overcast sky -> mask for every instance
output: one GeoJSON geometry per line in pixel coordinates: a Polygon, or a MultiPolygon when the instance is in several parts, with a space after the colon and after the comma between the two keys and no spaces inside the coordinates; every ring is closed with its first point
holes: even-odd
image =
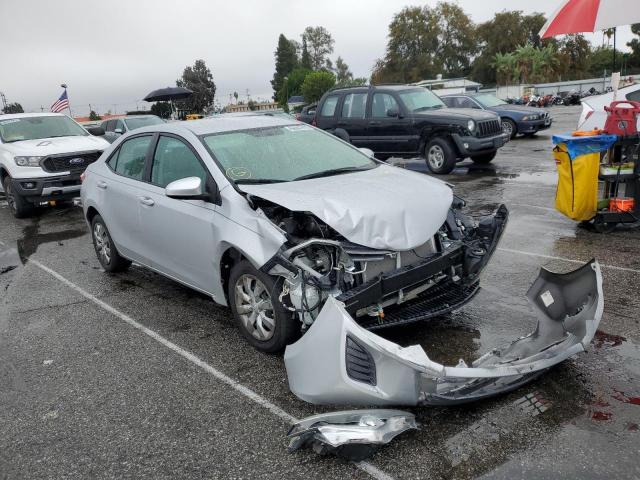
{"type": "MultiPolygon", "coordinates": [[[[151,90],[175,84],[185,66],[202,57],[211,70],[217,87],[217,100],[224,105],[234,90],[245,97],[247,88],[254,99],[268,99],[272,93],[269,82],[274,70],[273,54],[279,34],[300,40],[300,34],[306,26],[322,25],[328,29],[335,40],[334,60],[339,55],[343,57],[355,75],[368,77],[375,59],[384,55],[388,27],[393,15],[407,5],[435,5],[437,1],[383,0],[128,0],[118,2],[81,0],[0,0],[0,89],[10,102],[19,101],[27,111],[47,110],[61,93],[60,83],[67,83],[73,114],[88,114],[89,104],[101,114],[109,110],[120,112],[149,104],[140,100],[151,90]]],[[[477,22],[489,20],[495,12],[505,10],[539,11],[548,15],[556,9],[561,0],[457,0],[458,4],[477,22]]],[[[618,45],[623,46],[631,37],[628,27],[619,33],[618,45]]],[[[601,33],[590,36],[594,43],[602,43],[601,33]]]]}

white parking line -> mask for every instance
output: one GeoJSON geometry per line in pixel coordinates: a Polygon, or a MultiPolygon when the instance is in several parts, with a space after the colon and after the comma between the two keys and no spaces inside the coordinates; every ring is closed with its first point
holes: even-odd
{"type": "MultiPolygon", "coordinates": [[[[524,251],[506,248],[498,247],[497,250],[517,254],[534,257],[556,260],[578,264],[584,265],[587,261],[572,259],[561,257],[547,255],[524,251]]],[[[629,272],[634,273],[640,273],[640,270],[631,268],[604,264],[600,263],[601,267],[613,270],[629,272]]]]}
{"type": "MultiPolygon", "coordinates": [[[[247,398],[265,408],[273,414],[288,423],[296,423],[298,419],[249,388],[208,364],[197,356],[173,343],[156,332],[146,327],[78,286],[55,271],[35,260],[30,259],[29,263],[36,266],[77,292],[109,313],[142,332],[179,355],[196,365],[222,382],[228,385],[247,398]]],[[[353,464],[377,480],[393,480],[393,477],[367,462],[360,462],[353,464]]]]}

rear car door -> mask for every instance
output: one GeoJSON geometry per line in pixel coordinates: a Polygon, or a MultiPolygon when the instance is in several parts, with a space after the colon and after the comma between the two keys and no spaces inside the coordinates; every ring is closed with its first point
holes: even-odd
{"type": "Polygon", "coordinates": [[[201,200],[179,200],[165,196],[165,187],[173,181],[189,177],[197,177],[202,180],[203,191],[207,185],[211,186],[213,181],[204,164],[194,149],[181,137],[162,133],[158,138],[151,162],[149,178],[145,191],[139,199],[141,224],[145,234],[145,242],[151,267],[169,276],[204,292],[211,293],[218,265],[214,265],[214,227],[216,204],[201,200]]]}
{"type": "Polygon", "coordinates": [[[367,130],[368,144],[367,146],[377,153],[392,154],[397,153],[402,154],[417,151],[419,138],[413,130],[413,121],[403,110],[401,105],[391,92],[374,92],[371,97],[367,130]]]}
{"type": "Polygon", "coordinates": [[[144,232],[139,217],[139,198],[144,194],[146,186],[144,182],[145,163],[153,143],[153,133],[129,138],[123,142],[107,161],[107,165],[111,171],[109,176],[100,177],[95,181],[99,197],[100,212],[107,225],[113,240],[121,254],[132,260],[148,264],[147,250],[145,242],[144,232]]]}
{"type": "Polygon", "coordinates": [[[355,92],[353,93],[348,93],[344,95],[340,110],[340,116],[337,123],[337,128],[341,128],[348,133],[350,142],[357,147],[368,147],[367,130],[367,125],[368,121],[366,118],[367,92],[355,92]]]}

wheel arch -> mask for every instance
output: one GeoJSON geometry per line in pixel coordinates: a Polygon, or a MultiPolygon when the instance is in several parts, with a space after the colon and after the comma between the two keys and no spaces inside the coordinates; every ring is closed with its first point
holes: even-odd
{"type": "Polygon", "coordinates": [[[234,246],[229,246],[220,257],[219,272],[220,270],[220,278],[225,299],[228,305],[229,300],[228,295],[228,283],[233,266],[242,261],[249,258],[244,253],[234,246]]]}

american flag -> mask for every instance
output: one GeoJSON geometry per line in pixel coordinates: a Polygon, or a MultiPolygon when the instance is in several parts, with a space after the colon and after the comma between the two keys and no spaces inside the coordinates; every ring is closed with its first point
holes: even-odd
{"type": "Polygon", "coordinates": [[[69,103],[66,88],[58,100],[51,106],[50,110],[54,113],[58,113],[69,107],[69,103]]]}

